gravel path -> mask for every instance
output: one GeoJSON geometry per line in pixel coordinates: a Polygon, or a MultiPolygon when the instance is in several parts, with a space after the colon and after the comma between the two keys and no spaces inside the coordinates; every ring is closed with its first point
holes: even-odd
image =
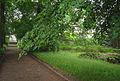
{"type": "Polygon", "coordinates": [[[19,51],[16,47],[16,46],[13,45],[9,47],[8,48],[6,52],[6,56],[5,60],[2,65],[2,67],[0,67],[0,81],[66,81],[60,77],[53,72],[51,71],[41,64],[40,64],[33,59],[29,56],[26,56],[24,57],[20,60],[19,61],[17,60],[19,51]]]}

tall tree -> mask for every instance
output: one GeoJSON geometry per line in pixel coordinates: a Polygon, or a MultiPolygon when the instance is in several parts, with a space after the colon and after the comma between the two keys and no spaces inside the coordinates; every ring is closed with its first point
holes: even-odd
{"type": "MultiPolygon", "coordinates": [[[[120,1],[118,0],[86,0],[85,5],[86,14],[85,15],[86,17],[84,21],[84,27],[87,29],[91,29],[95,30],[94,35],[97,40],[98,38],[99,43],[104,44],[111,45],[112,43],[116,44],[114,43],[117,42],[116,40],[120,39],[120,32],[119,34],[120,26],[120,1]]],[[[113,47],[119,47],[117,46],[119,45],[115,46],[113,47]]]]}
{"type": "Polygon", "coordinates": [[[4,31],[5,25],[5,14],[4,16],[5,10],[5,1],[4,0],[0,0],[0,48],[4,47],[3,46],[5,35],[5,29],[4,31]]]}

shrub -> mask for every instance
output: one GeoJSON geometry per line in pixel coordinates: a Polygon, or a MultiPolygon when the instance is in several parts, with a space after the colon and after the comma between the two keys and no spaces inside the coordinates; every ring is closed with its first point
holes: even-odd
{"type": "Polygon", "coordinates": [[[4,48],[0,48],[0,58],[4,53],[5,48],[4,50],[4,48]]]}
{"type": "Polygon", "coordinates": [[[113,49],[113,51],[119,54],[120,54],[120,49],[113,49]]]}
{"type": "Polygon", "coordinates": [[[104,54],[103,56],[103,54],[97,59],[103,60],[108,62],[117,64],[120,63],[120,55],[118,54],[104,54]]]}
{"type": "Polygon", "coordinates": [[[120,55],[118,54],[102,54],[94,52],[86,52],[82,54],[81,53],[79,57],[87,58],[94,59],[102,60],[110,63],[119,64],[120,62],[120,55]]]}
{"type": "Polygon", "coordinates": [[[7,46],[9,43],[9,36],[6,36],[5,39],[5,45],[7,46]]]}
{"type": "Polygon", "coordinates": [[[98,48],[99,52],[104,53],[113,53],[113,51],[114,53],[113,48],[101,46],[98,46],[98,48]]]}
{"type": "Polygon", "coordinates": [[[85,46],[80,48],[82,52],[83,51],[83,52],[100,52],[100,53],[113,53],[114,51],[113,51],[114,49],[109,47],[100,46],[100,45],[90,45],[90,46],[85,46]],[[82,49],[81,49],[82,48],[82,49]]]}

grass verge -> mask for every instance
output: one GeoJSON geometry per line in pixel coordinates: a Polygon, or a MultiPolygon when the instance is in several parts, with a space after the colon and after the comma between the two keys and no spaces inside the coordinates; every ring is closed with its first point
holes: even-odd
{"type": "Polygon", "coordinates": [[[120,81],[120,65],[111,64],[103,61],[98,60],[94,60],[82,58],[79,58],[80,53],[76,52],[64,51],[61,51],[57,52],[38,52],[34,53],[35,56],[40,59],[55,67],[56,68],[58,68],[62,70],[66,73],[82,81],[120,81]]]}

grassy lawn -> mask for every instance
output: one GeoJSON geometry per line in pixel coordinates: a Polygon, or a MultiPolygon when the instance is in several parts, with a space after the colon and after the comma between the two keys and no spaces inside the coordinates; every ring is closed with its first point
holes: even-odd
{"type": "Polygon", "coordinates": [[[62,70],[66,73],[69,74],[82,81],[120,81],[120,65],[111,64],[103,61],[97,60],[93,60],[81,58],[79,58],[80,53],[76,52],[62,51],[58,51],[60,52],[39,52],[41,53],[37,52],[33,54],[40,59],[41,59],[46,62],[55,67],[56,68],[58,68],[62,70]]]}

